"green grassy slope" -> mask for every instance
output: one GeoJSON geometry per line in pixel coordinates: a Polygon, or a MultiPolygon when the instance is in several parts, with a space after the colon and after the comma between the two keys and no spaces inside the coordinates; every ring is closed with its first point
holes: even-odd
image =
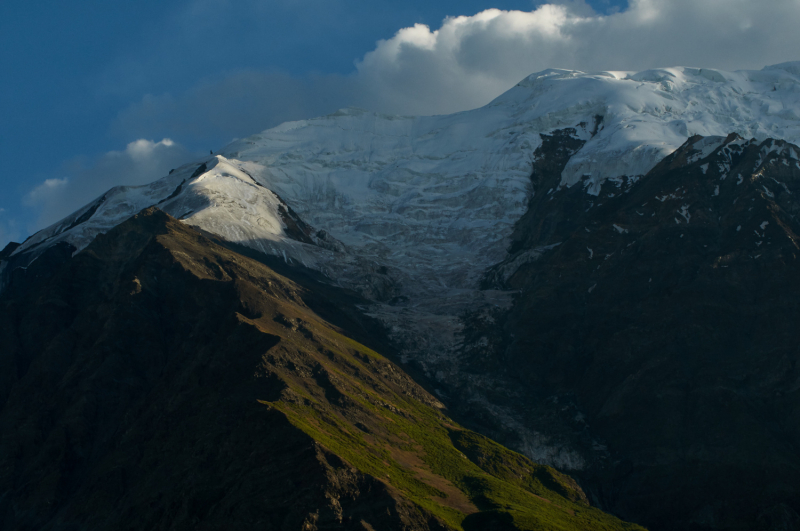
{"type": "Polygon", "coordinates": [[[231,250],[152,208],[104,235],[58,269],[30,268],[28,285],[11,289],[0,302],[0,331],[7,340],[0,360],[14,376],[0,382],[0,468],[11,472],[0,477],[0,527],[42,529],[359,529],[363,531],[460,530],[596,530],[643,529],[592,508],[574,480],[465,429],[447,417],[444,406],[389,360],[352,338],[363,336],[354,326],[334,326],[306,304],[326,293],[328,313],[340,303],[330,287],[314,291],[313,283],[294,282],[258,261],[231,250]]]}

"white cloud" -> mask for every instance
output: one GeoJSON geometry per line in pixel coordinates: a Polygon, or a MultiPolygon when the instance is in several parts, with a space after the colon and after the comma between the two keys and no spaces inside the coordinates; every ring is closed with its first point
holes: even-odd
{"type": "Polygon", "coordinates": [[[667,66],[696,66],[725,69],[758,69],[768,64],[800,59],[800,34],[794,26],[800,18],[800,3],[795,0],[632,0],[627,11],[604,15],[596,14],[582,2],[542,5],[530,12],[489,9],[473,16],[447,18],[437,31],[421,25],[403,29],[390,39],[382,41],[357,64],[358,76],[367,86],[363,93],[371,95],[373,104],[394,112],[428,113],[452,112],[484,104],[529,74],[549,68],[589,70],[638,70],[667,66]]]}
{"type": "Polygon", "coordinates": [[[169,134],[186,138],[216,139],[246,136],[287,120],[307,118],[352,105],[384,112],[404,114],[434,114],[456,112],[485,104],[529,74],[549,68],[589,70],[638,70],[667,66],[696,66],[725,69],[757,69],[769,64],[800,59],[800,32],[796,31],[796,21],[800,19],[800,1],[791,0],[630,0],[628,10],[598,15],[582,0],[544,4],[529,12],[488,9],[474,15],[446,18],[437,30],[421,24],[401,29],[355,62],[356,69],[350,76],[322,75],[299,77],[255,70],[239,71],[210,78],[181,94],[149,95],[119,114],[116,130],[139,136],[169,134]]]}
{"type": "Polygon", "coordinates": [[[119,133],[134,136],[149,136],[157,133],[209,143],[208,149],[219,149],[218,140],[246,136],[286,121],[324,114],[359,100],[354,93],[358,88],[352,79],[334,75],[299,78],[281,73],[252,70],[241,70],[209,78],[180,95],[174,96],[168,93],[145,96],[137,103],[122,111],[117,118],[114,128],[119,133]]]}
{"type": "Polygon", "coordinates": [[[634,70],[677,65],[727,69],[757,69],[766,65],[800,59],[800,32],[796,31],[796,21],[800,20],[800,0],[631,0],[627,10],[599,15],[582,0],[569,0],[544,4],[529,12],[488,9],[471,16],[447,17],[436,30],[420,24],[398,30],[394,36],[377,42],[375,48],[356,61],[354,71],[348,76],[318,74],[299,76],[255,69],[231,71],[211,76],[181,93],[148,94],[119,114],[113,128],[125,137],[141,137],[121,151],[112,151],[90,162],[77,160],[65,165],[59,176],[43,182],[28,193],[24,202],[40,211],[39,225],[55,221],[117,184],[142,184],[156,179],[171,168],[196,157],[168,138],[155,142],[144,138],[170,136],[218,150],[227,139],[249,135],[285,121],[321,115],[345,106],[358,106],[378,111],[402,114],[436,114],[454,112],[484,105],[531,73],[554,67],[584,70],[634,70]]]}
{"type": "Polygon", "coordinates": [[[39,216],[36,225],[32,230],[39,229],[64,217],[116,185],[139,185],[148,183],[167,174],[170,169],[197,158],[198,154],[192,153],[170,139],[166,138],[158,142],[145,139],[140,139],[129,143],[123,151],[110,151],[91,161],[77,159],[65,164],[61,172],[63,177],[47,179],[31,190],[24,198],[24,204],[36,210],[39,216]]]}
{"type": "Polygon", "coordinates": [[[157,143],[150,140],[142,139],[137,140],[128,144],[125,151],[123,153],[113,152],[114,156],[127,156],[136,161],[145,161],[151,158],[156,150],[160,148],[172,148],[175,144],[171,139],[166,138],[157,143]]]}
{"type": "Polygon", "coordinates": [[[51,179],[47,179],[28,193],[24,199],[25,204],[32,206],[48,201],[66,187],[69,179],[65,178],[60,179],[56,178],[51,179]]]}

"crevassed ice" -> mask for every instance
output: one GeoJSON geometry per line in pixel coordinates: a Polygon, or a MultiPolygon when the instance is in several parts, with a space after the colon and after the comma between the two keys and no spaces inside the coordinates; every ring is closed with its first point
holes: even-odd
{"type": "MultiPolygon", "coordinates": [[[[287,123],[231,144],[221,151],[227,170],[210,171],[195,184],[187,184],[179,197],[166,204],[172,214],[209,231],[278,255],[279,246],[299,246],[287,240],[269,202],[271,189],[295,209],[305,221],[341,240],[356,255],[394,268],[407,284],[425,290],[473,288],[483,269],[503,259],[513,225],[527,209],[533,155],[541,142],[539,134],[570,127],[587,142],[562,172],[561,188],[581,183],[589,193],[598,194],[606,179],[644,174],[693,134],[723,137],[734,131],[745,138],[775,137],[797,143],[800,139],[800,63],[790,63],[753,71],[728,72],[683,67],[650,70],[638,73],[550,70],[533,74],[483,108],[445,116],[411,117],[388,116],[356,109],[345,109],[325,117],[287,123]],[[600,129],[592,136],[595,116],[604,117],[600,129]]],[[[197,164],[146,186],[111,190],[90,221],[69,229],[81,211],[33,237],[17,253],[45,240],[65,239],[83,248],[97,232],[106,230],[137,211],[167,198],[197,164]]],[[[712,149],[717,139],[711,139],[700,147],[712,149]]],[[[304,258],[313,267],[313,252],[304,258]]]]}

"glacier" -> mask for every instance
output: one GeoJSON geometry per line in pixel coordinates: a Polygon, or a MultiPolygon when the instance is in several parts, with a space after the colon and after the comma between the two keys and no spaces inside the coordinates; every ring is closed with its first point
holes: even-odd
{"type": "MultiPolygon", "coordinates": [[[[694,135],[709,137],[698,144],[701,153],[713,151],[730,132],[758,140],[770,137],[800,144],[800,62],[770,66],[761,70],[728,72],[710,69],[679,67],[633,72],[586,72],[551,69],[531,75],[482,108],[441,116],[394,116],[350,108],[323,117],[286,123],[230,144],[207,158],[178,168],[147,186],[115,187],[96,200],[26,240],[11,256],[24,266],[49,246],[63,241],[81,250],[95,238],[143,209],[155,205],[187,224],[294,264],[323,272],[333,283],[358,292],[371,302],[364,310],[385,324],[404,361],[415,360],[435,382],[458,382],[464,311],[490,312],[510,306],[514,292],[479,289],[479,282],[487,269],[506,260],[512,231],[535,193],[555,194],[578,186],[593,202],[608,181],[615,192],[623,176],[633,183],[694,135]],[[531,175],[536,151],[542,144],[542,136],[564,129],[584,144],[568,161],[557,189],[532,190],[531,175]]],[[[580,457],[517,423],[512,428],[531,444],[524,450],[531,456],[552,456],[551,464],[576,469],[582,467],[580,457]]],[[[536,260],[558,243],[510,260],[501,273],[511,275],[521,262],[536,260]]],[[[499,418],[513,418],[476,391],[474,398],[499,418]]],[[[475,388],[492,389],[492,383],[483,382],[475,388]]]]}
{"type": "MultiPolygon", "coordinates": [[[[533,155],[544,133],[574,127],[574,134],[587,142],[565,167],[559,188],[580,185],[596,196],[605,181],[623,176],[641,176],[692,135],[721,136],[734,132],[745,138],[777,138],[797,143],[800,139],[800,61],[767,67],[761,70],[728,72],[710,69],[681,67],[632,72],[585,72],[551,69],[531,75],[484,107],[451,115],[414,117],[393,116],[349,108],[324,117],[287,123],[232,143],[204,162],[207,171],[190,179],[198,164],[188,165],[147,186],[114,188],[98,200],[28,239],[14,254],[28,253],[46,242],[66,241],[81,250],[100,232],[104,232],[145,207],[157,205],[188,223],[233,241],[339,276],[359,263],[390,270],[394,295],[429,296],[475,287],[482,271],[503,259],[514,222],[523,214],[532,193],[530,178],[533,155]],[[285,235],[275,193],[307,222],[341,242],[345,253],[297,242],[285,235]],[[180,195],[168,199],[185,180],[180,195]]],[[[358,272],[351,272],[352,283],[358,284],[358,272]]]]}

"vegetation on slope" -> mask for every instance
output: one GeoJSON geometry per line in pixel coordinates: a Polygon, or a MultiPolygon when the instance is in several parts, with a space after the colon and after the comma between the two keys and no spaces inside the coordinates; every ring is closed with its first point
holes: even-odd
{"type": "Polygon", "coordinates": [[[0,524],[13,528],[169,529],[174,528],[429,530],[640,529],[590,507],[576,482],[457,425],[443,413],[443,405],[387,359],[352,338],[364,334],[330,325],[304,302],[320,295],[280,275],[262,263],[228,249],[153,208],[100,237],[84,251],[55,269],[30,268],[27,287],[15,286],[3,297],[1,326],[8,348],[2,362],[13,376],[0,383],[0,467],[11,472],[0,479],[0,524]]]}
{"type": "MultiPolygon", "coordinates": [[[[442,412],[443,405],[412,381],[399,368],[374,351],[353,340],[314,314],[303,302],[304,289],[284,279],[258,286],[258,279],[268,276],[262,265],[249,262],[252,276],[244,282],[242,272],[235,272],[237,287],[250,318],[240,314],[239,319],[281,340],[263,356],[258,375],[273,382],[274,397],[259,402],[286,415],[290,422],[361,472],[369,474],[454,528],[469,530],[500,528],[527,530],[546,529],[638,529],[590,506],[576,481],[550,467],[538,465],[490,440],[460,427],[442,412]],[[291,302],[273,293],[277,281],[293,297],[291,302]]],[[[219,254],[202,258],[205,266],[215,270],[230,270],[230,263],[221,262],[219,254]]],[[[187,262],[186,268],[197,267],[187,262]]]]}

